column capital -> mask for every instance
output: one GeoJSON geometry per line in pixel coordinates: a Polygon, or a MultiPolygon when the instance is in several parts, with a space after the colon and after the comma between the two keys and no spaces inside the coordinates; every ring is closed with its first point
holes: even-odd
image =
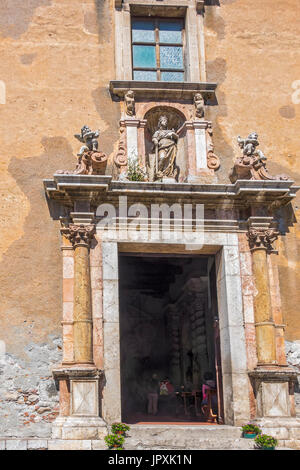
{"type": "Polygon", "coordinates": [[[251,250],[263,249],[270,253],[275,251],[272,246],[273,242],[277,239],[279,235],[279,231],[274,228],[265,228],[249,227],[247,234],[249,245],[251,250]]]}
{"type": "Polygon", "coordinates": [[[61,229],[62,234],[70,241],[74,248],[78,246],[90,247],[90,245],[95,233],[95,224],[69,224],[69,226],[61,229]]]}

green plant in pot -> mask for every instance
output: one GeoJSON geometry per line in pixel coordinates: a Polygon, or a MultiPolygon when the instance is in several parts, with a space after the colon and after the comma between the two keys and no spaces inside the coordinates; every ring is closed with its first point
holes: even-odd
{"type": "Polygon", "coordinates": [[[130,427],[124,423],[113,423],[111,426],[111,430],[113,434],[124,435],[126,435],[126,432],[130,430],[130,427]]]}
{"type": "Polygon", "coordinates": [[[243,437],[246,438],[254,438],[258,435],[261,434],[261,429],[256,425],[252,423],[245,424],[247,425],[242,426],[243,437]]]}
{"type": "Polygon", "coordinates": [[[119,450],[123,450],[123,446],[125,439],[122,435],[116,434],[108,434],[108,435],[104,437],[105,442],[108,448],[110,449],[119,450]]]}
{"type": "Polygon", "coordinates": [[[264,434],[259,434],[255,439],[256,447],[257,449],[266,450],[275,450],[276,447],[278,443],[277,439],[274,438],[274,437],[264,434]]]}

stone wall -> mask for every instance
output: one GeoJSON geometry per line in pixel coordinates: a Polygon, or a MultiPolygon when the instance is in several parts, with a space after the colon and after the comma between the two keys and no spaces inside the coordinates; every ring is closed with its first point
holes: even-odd
{"type": "MultiPolygon", "coordinates": [[[[236,139],[237,135],[246,136],[255,129],[258,133],[261,147],[268,159],[268,166],[271,174],[287,173],[299,184],[300,180],[299,151],[300,101],[299,89],[300,81],[300,35],[298,21],[300,13],[300,4],[298,0],[287,0],[283,2],[275,2],[271,0],[218,0],[205,2],[205,32],[207,71],[207,81],[218,82],[217,94],[218,106],[211,107],[207,117],[214,122],[214,133],[215,151],[221,160],[221,167],[217,174],[220,182],[228,182],[228,173],[234,159],[240,152],[236,139]]],[[[287,326],[286,333],[287,339],[292,341],[300,339],[300,324],[298,312],[300,297],[298,286],[300,281],[300,248],[299,223],[288,230],[287,234],[278,244],[279,254],[278,259],[282,298],[282,306],[287,326]]],[[[293,221],[300,216],[300,194],[298,193],[294,207],[294,214],[291,208],[287,208],[279,214],[281,228],[285,228],[287,220],[293,221]]]]}
{"type": "MultiPolygon", "coordinates": [[[[0,275],[2,295],[0,310],[0,341],[5,341],[7,361],[1,364],[1,408],[4,418],[0,422],[1,434],[12,435],[12,424],[16,418],[18,425],[15,432],[48,435],[57,400],[50,375],[50,364],[60,361],[56,343],[61,335],[61,259],[58,223],[50,219],[41,179],[51,176],[59,168],[73,169],[79,144],[73,137],[85,123],[100,130],[100,147],[111,159],[118,146],[119,103],[112,101],[108,91],[109,81],[115,77],[113,46],[113,0],[10,0],[0,14],[0,139],[1,143],[0,186],[0,214],[1,228],[0,251],[0,275]],[[44,356],[42,369],[38,367],[40,354],[44,356]],[[51,409],[39,413],[35,406],[51,409]]],[[[270,159],[270,172],[290,174],[299,185],[299,143],[300,107],[294,85],[300,78],[300,40],[298,22],[300,4],[298,0],[275,2],[271,0],[220,0],[205,8],[205,32],[207,63],[207,81],[218,81],[217,98],[219,104],[208,111],[207,118],[213,120],[216,153],[221,158],[221,167],[217,174],[220,182],[228,182],[228,171],[239,150],[235,140],[238,134],[244,136],[254,129],[260,134],[261,147],[270,159]]],[[[292,341],[300,339],[299,303],[300,249],[299,225],[295,225],[278,243],[279,253],[278,260],[287,338],[292,341]]],[[[299,215],[299,194],[294,205],[295,214],[289,209],[279,215],[282,227],[299,215]]]]}
{"type": "Polygon", "coordinates": [[[101,149],[109,155],[114,151],[118,135],[119,104],[111,101],[107,85],[113,74],[113,56],[111,49],[113,35],[112,2],[101,0],[9,0],[2,9],[0,21],[0,55],[1,59],[0,84],[0,140],[1,144],[0,183],[0,219],[1,225],[0,258],[1,299],[0,312],[0,341],[5,342],[7,360],[1,364],[0,421],[0,436],[23,435],[49,436],[50,423],[56,412],[57,398],[49,367],[61,361],[59,347],[61,335],[62,303],[62,255],[60,251],[59,224],[51,219],[44,193],[42,180],[53,175],[57,169],[74,169],[76,164],[76,155],[80,144],[74,137],[84,123],[101,131],[101,149]]]}
{"type": "Polygon", "coordinates": [[[298,383],[295,388],[295,400],[296,410],[297,416],[300,416],[300,342],[298,341],[294,342],[286,341],[285,344],[285,348],[287,357],[287,361],[289,365],[293,367],[298,373],[299,374],[298,379],[298,383]]]}
{"type": "Polygon", "coordinates": [[[22,359],[10,353],[3,354],[0,361],[0,436],[11,437],[49,437],[51,434],[51,424],[58,414],[58,393],[51,372],[51,366],[60,361],[62,346],[61,338],[49,334],[48,343],[30,343],[26,346],[24,352],[27,359],[22,359]]]}

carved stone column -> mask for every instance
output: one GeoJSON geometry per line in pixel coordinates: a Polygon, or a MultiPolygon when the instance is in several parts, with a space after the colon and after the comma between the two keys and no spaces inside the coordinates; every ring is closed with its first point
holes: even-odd
{"type": "Polygon", "coordinates": [[[255,280],[256,294],[254,298],[254,307],[258,364],[256,369],[248,373],[252,381],[256,400],[257,416],[264,427],[267,419],[272,420],[267,423],[276,425],[277,420],[286,417],[291,417],[295,415],[294,400],[294,384],[296,373],[287,367],[279,366],[276,356],[276,330],[272,312],[269,273],[267,256],[273,251],[272,243],[278,238],[279,233],[274,228],[259,228],[251,226],[247,234],[252,255],[253,272],[255,280]]]}
{"type": "Polygon", "coordinates": [[[90,279],[89,254],[89,249],[91,240],[95,232],[95,226],[91,224],[87,225],[69,224],[69,230],[68,237],[74,248],[74,317],[73,321],[74,343],[74,361],[78,364],[93,364],[92,326],[91,292],[90,279]]]}
{"type": "Polygon", "coordinates": [[[100,388],[103,372],[95,366],[93,358],[93,328],[89,256],[90,244],[95,232],[95,226],[89,222],[94,214],[88,213],[71,213],[74,222],[62,228],[62,233],[69,241],[74,250],[73,320],[73,344],[74,358],[73,362],[65,363],[52,371],[54,378],[59,384],[61,399],[61,406],[60,415],[53,424],[51,436],[55,439],[71,440],[86,439],[102,439],[107,432],[106,426],[100,415],[101,411],[100,388]]]}
{"type": "Polygon", "coordinates": [[[254,298],[255,325],[256,331],[256,341],[258,361],[258,366],[269,365],[267,366],[276,364],[275,324],[272,316],[272,312],[268,271],[267,257],[269,252],[273,251],[272,246],[272,242],[277,238],[278,234],[274,229],[268,229],[250,228],[247,235],[252,253],[252,260],[253,272],[255,280],[255,285],[257,292],[254,298]]]}

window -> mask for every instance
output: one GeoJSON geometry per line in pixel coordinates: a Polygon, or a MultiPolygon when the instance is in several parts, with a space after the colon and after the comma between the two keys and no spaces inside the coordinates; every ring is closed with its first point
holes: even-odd
{"type": "Polygon", "coordinates": [[[183,19],[149,18],[132,17],[132,49],[133,79],[140,81],[159,81],[180,82],[184,81],[183,39],[184,34],[183,23],[183,19]]]}

